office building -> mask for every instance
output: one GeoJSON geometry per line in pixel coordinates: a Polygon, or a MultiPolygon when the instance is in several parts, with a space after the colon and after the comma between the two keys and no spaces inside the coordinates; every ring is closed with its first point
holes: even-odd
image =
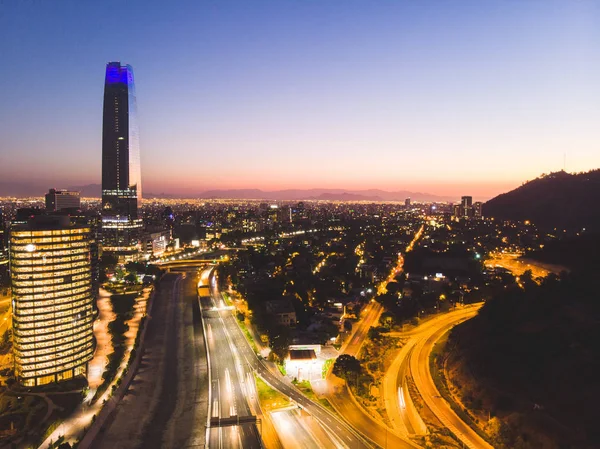
{"type": "Polygon", "coordinates": [[[405,207],[408,208],[411,206],[411,198],[406,198],[405,201],[405,207]]]}
{"type": "Polygon", "coordinates": [[[135,255],[139,249],[140,233],[142,226],[142,221],[138,214],[138,210],[141,205],[142,195],[139,140],[137,118],[137,109],[133,71],[130,65],[122,65],[118,62],[109,62],[106,68],[103,117],[102,164],[102,235],[103,251],[116,253],[125,256],[135,255]]]}
{"type": "Polygon", "coordinates": [[[71,224],[68,216],[56,216],[38,215],[29,220],[27,224],[19,224],[11,226],[10,245],[10,257],[13,312],[13,349],[16,378],[21,385],[31,387],[70,379],[76,376],[87,374],[87,364],[93,355],[95,344],[93,330],[94,313],[92,290],[92,277],[90,255],[90,227],[71,224]]]}
{"type": "Polygon", "coordinates": [[[76,209],[81,208],[80,193],[76,191],[50,189],[48,193],[45,196],[46,211],[50,212],[54,212],[69,208],[76,209]]]}
{"type": "Polygon", "coordinates": [[[169,229],[165,230],[156,230],[153,232],[147,231],[143,234],[142,241],[144,255],[148,257],[153,256],[157,257],[162,255],[166,251],[169,244],[173,241],[172,236],[172,231],[169,229]]]}

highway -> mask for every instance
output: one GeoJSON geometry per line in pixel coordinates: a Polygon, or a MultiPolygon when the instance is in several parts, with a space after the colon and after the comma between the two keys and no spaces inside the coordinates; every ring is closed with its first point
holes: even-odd
{"type": "Polygon", "coordinates": [[[447,331],[453,326],[475,315],[481,305],[476,305],[458,309],[448,313],[438,315],[408,332],[396,332],[386,334],[395,337],[403,337],[408,339],[386,372],[383,381],[383,394],[386,411],[394,429],[404,434],[426,434],[426,427],[414,406],[408,393],[407,376],[409,372],[409,365],[414,349],[419,341],[433,332],[437,332],[443,329],[447,331]]]}
{"type": "MultiPolygon", "coordinates": [[[[257,414],[251,409],[258,410],[257,398],[254,392],[254,379],[251,368],[244,362],[230,336],[222,315],[224,303],[214,295],[198,296],[204,329],[210,377],[207,429],[207,443],[209,448],[262,448],[262,442],[256,423],[251,418],[257,414]]],[[[206,286],[211,270],[205,270],[201,275],[198,287],[199,294],[211,291],[206,286]]]]}
{"type": "Polygon", "coordinates": [[[332,380],[328,380],[330,389],[327,397],[338,412],[349,423],[362,434],[378,446],[385,449],[400,448],[412,449],[420,447],[400,434],[389,428],[382,422],[374,418],[363,409],[350,394],[347,387],[341,383],[333,384],[332,380]]]}
{"type": "Polygon", "coordinates": [[[399,432],[406,435],[411,434],[421,434],[426,433],[426,429],[417,413],[411,413],[413,407],[406,407],[409,400],[406,379],[408,368],[409,357],[414,347],[415,341],[411,340],[404,345],[386,372],[382,382],[383,387],[382,392],[387,413],[393,428],[399,432]]]}
{"type": "MultiPolygon", "coordinates": [[[[248,374],[253,371],[272,387],[288,397],[316,419],[329,433],[335,435],[340,444],[348,448],[357,449],[371,447],[349,425],[319,404],[312,401],[305,396],[280,374],[270,371],[264,363],[252,349],[238,325],[230,309],[224,306],[224,302],[213,280],[211,280],[211,296],[201,298],[203,313],[206,317],[205,326],[209,344],[209,364],[211,365],[211,396],[219,399],[218,411],[228,417],[227,407],[234,402],[239,416],[243,413],[249,413],[240,385],[242,376],[237,376],[238,369],[248,374]],[[222,393],[223,387],[227,388],[228,383],[226,379],[225,368],[229,370],[229,379],[233,377],[233,381],[232,392],[235,399],[231,399],[222,393]],[[219,335],[221,340],[224,334],[226,346],[211,347],[211,338],[216,346],[219,335]],[[219,351],[216,360],[221,368],[217,369],[212,367],[214,350],[219,351]],[[233,358],[226,354],[226,351],[232,355],[237,354],[238,360],[232,362],[233,358]],[[219,306],[213,311],[212,306],[219,306]],[[220,379],[216,382],[212,381],[215,378],[220,379]],[[215,338],[209,337],[212,332],[215,338]],[[211,324],[209,332],[207,324],[211,324]]],[[[209,442],[217,441],[218,437],[212,434],[218,429],[210,428],[209,442]]],[[[250,444],[255,444],[251,437],[245,434],[246,441],[250,444]]],[[[212,401],[210,416],[217,409],[212,401]]],[[[224,445],[220,447],[240,447],[224,445]]],[[[244,448],[253,446],[243,444],[244,448]]],[[[208,447],[217,447],[213,444],[208,447]]]]}
{"type": "MultiPolygon", "coordinates": [[[[439,338],[457,324],[473,317],[482,305],[478,304],[465,307],[456,311],[439,316],[425,323],[420,332],[412,334],[410,346],[406,351],[409,359],[410,370],[417,388],[426,405],[439,420],[446,427],[467,447],[474,449],[493,449],[490,445],[456,415],[449,405],[441,396],[435,385],[430,372],[429,358],[434,345],[439,338]]],[[[403,409],[397,405],[388,410],[388,414],[395,413],[400,409],[405,414],[409,408],[403,409]]],[[[397,401],[397,393],[389,395],[397,401]]],[[[407,417],[401,417],[402,422],[406,422],[407,417]]],[[[386,408],[388,403],[386,395],[386,408]]]]}
{"type": "Polygon", "coordinates": [[[296,408],[288,408],[271,412],[271,418],[276,429],[279,435],[283,437],[281,442],[284,449],[310,449],[331,448],[342,449],[345,447],[339,444],[333,436],[329,435],[315,422],[311,416],[296,408]]]}

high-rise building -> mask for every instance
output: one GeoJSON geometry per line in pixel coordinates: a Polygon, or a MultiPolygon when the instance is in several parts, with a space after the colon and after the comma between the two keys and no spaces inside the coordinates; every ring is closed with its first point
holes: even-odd
{"type": "Polygon", "coordinates": [[[39,215],[29,220],[27,224],[19,224],[11,226],[10,245],[10,259],[13,311],[13,351],[15,363],[15,377],[23,386],[37,386],[69,379],[76,376],[87,374],[87,365],[93,354],[95,344],[93,330],[94,313],[92,289],[92,273],[90,251],[91,228],[70,223],[69,216],[53,216],[39,215]]]}
{"type": "Polygon", "coordinates": [[[462,196],[461,200],[461,204],[463,208],[471,207],[472,205],[472,197],[470,196],[462,196]]]}
{"type": "Polygon", "coordinates": [[[133,71],[130,65],[122,65],[118,62],[109,62],[106,68],[103,117],[102,164],[102,228],[103,250],[125,255],[134,253],[138,250],[142,221],[138,214],[138,209],[141,205],[142,195],[139,138],[138,131],[136,98],[133,71]]]}
{"type": "Polygon", "coordinates": [[[5,260],[6,255],[5,236],[5,227],[3,210],[0,207],[0,262],[4,260],[5,260]]]}
{"type": "Polygon", "coordinates": [[[80,197],[80,193],[76,191],[50,189],[48,193],[45,196],[45,200],[46,210],[50,212],[54,212],[69,208],[80,208],[81,204],[80,197]]]}
{"type": "Polygon", "coordinates": [[[406,198],[405,201],[405,206],[406,208],[410,207],[411,203],[411,198],[406,198]]]}
{"type": "Polygon", "coordinates": [[[474,217],[477,218],[483,218],[482,209],[482,202],[475,202],[473,206],[474,213],[474,217]]]}
{"type": "Polygon", "coordinates": [[[461,217],[468,218],[474,217],[473,216],[472,197],[470,196],[462,196],[461,201],[461,217]]]}
{"type": "Polygon", "coordinates": [[[55,215],[65,215],[69,217],[71,223],[75,225],[90,227],[90,249],[92,277],[92,292],[94,299],[98,299],[100,284],[100,246],[101,236],[100,231],[101,217],[98,211],[67,208],[55,213],[55,215]]]}

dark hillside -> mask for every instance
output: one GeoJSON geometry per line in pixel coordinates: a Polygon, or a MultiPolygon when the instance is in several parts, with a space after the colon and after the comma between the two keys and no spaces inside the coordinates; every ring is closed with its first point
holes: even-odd
{"type": "Polygon", "coordinates": [[[600,355],[598,348],[600,341],[600,279],[587,273],[571,273],[560,280],[554,277],[549,278],[540,286],[533,283],[524,290],[514,289],[488,301],[476,317],[458,326],[451,332],[449,343],[451,350],[448,369],[456,374],[453,381],[464,386],[468,384],[477,391],[481,402],[502,421],[503,431],[499,433],[495,447],[600,448],[600,432],[597,405],[600,401],[600,355]]]}
{"type": "Polygon", "coordinates": [[[499,219],[517,220],[521,221],[530,220],[539,227],[546,230],[555,228],[579,231],[583,228],[590,230],[600,230],[600,174],[600,170],[594,170],[589,172],[577,174],[570,174],[563,171],[549,174],[528,182],[514,190],[500,195],[486,202],[483,209],[485,215],[499,219]]]}

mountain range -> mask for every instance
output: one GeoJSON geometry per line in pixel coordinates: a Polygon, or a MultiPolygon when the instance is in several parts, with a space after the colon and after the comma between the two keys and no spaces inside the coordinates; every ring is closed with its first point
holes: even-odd
{"type": "MultiPolygon", "coordinates": [[[[404,201],[407,197],[414,201],[427,202],[441,202],[453,201],[457,199],[450,196],[442,196],[419,192],[401,191],[391,192],[377,189],[357,190],[333,189],[293,189],[270,191],[266,191],[258,189],[228,189],[224,190],[216,189],[192,194],[173,194],[144,192],[144,198],[191,198],[214,199],[241,199],[274,200],[290,200],[294,201],[309,200],[340,201],[404,201]]],[[[21,183],[0,183],[0,196],[29,197],[36,196],[40,198],[49,188],[33,184],[21,183]]],[[[89,184],[80,186],[69,186],[68,189],[81,192],[82,197],[99,198],[101,194],[101,184],[89,184]]]]}

